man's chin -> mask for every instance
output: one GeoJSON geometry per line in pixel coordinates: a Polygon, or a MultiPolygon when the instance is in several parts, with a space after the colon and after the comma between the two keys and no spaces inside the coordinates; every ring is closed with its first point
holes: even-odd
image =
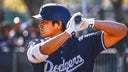
{"type": "Polygon", "coordinates": [[[47,37],[45,35],[41,34],[41,37],[47,37]]]}

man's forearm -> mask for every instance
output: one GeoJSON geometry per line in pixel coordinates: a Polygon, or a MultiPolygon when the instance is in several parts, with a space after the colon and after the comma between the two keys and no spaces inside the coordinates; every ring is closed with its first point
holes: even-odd
{"type": "Polygon", "coordinates": [[[47,41],[45,42],[47,43],[45,43],[41,46],[40,51],[44,54],[50,55],[51,54],[57,50],[62,44],[68,40],[69,37],[70,39],[70,35],[68,33],[64,32],[54,37],[47,41]]]}
{"type": "Polygon", "coordinates": [[[103,38],[105,46],[108,48],[112,46],[119,41],[125,37],[127,33],[127,28],[124,24],[110,21],[107,21],[95,20],[94,28],[101,30],[105,31],[104,32],[103,38]]]}
{"type": "Polygon", "coordinates": [[[95,20],[95,23],[94,28],[105,31],[106,32],[109,34],[116,36],[123,34],[126,34],[127,28],[124,24],[111,21],[107,21],[103,20],[105,21],[101,20],[103,21],[99,20],[95,20]]]}

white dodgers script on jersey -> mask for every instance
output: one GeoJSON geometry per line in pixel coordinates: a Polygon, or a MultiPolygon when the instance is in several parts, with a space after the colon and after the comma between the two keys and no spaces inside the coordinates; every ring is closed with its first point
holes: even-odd
{"type": "Polygon", "coordinates": [[[64,58],[63,61],[63,63],[62,64],[54,65],[51,61],[47,60],[44,62],[46,62],[44,66],[44,72],[71,72],[78,68],[79,67],[85,62],[83,58],[79,55],[77,55],[77,56],[67,61],[66,62],[64,58]]]}

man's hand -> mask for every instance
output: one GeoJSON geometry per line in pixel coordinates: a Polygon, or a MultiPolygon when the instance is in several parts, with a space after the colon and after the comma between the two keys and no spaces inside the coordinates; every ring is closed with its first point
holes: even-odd
{"type": "Polygon", "coordinates": [[[68,21],[67,25],[66,29],[67,27],[66,32],[69,33],[71,35],[72,35],[78,32],[79,31],[80,31],[89,27],[92,27],[93,29],[94,23],[94,18],[90,18],[90,19],[83,18],[82,14],[79,12],[78,12],[74,14],[73,15],[69,21],[68,21]]]}
{"type": "Polygon", "coordinates": [[[83,23],[87,25],[86,26],[85,28],[89,27],[93,28],[95,19],[93,18],[85,19],[87,18],[82,18],[83,23]]]}
{"type": "Polygon", "coordinates": [[[74,14],[73,15],[68,22],[66,28],[67,28],[66,31],[67,33],[71,35],[71,36],[77,32],[80,27],[80,25],[81,25],[83,21],[79,21],[79,23],[77,22],[76,24],[75,18],[79,16],[82,17],[82,14],[79,12],[78,12],[74,14]]]}

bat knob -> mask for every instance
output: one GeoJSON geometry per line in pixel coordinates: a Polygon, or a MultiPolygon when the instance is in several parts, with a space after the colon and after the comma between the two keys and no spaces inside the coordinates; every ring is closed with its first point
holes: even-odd
{"type": "Polygon", "coordinates": [[[80,24],[81,20],[81,16],[80,15],[75,17],[75,22],[76,24],[80,24]]]}

